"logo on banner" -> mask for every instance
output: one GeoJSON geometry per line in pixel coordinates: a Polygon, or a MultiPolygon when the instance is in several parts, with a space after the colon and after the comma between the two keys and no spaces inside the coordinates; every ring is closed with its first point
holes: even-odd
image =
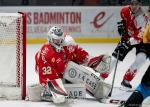
{"type": "Polygon", "coordinates": [[[104,20],[103,20],[106,17],[106,12],[103,11],[99,13],[94,17],[93,21],[90,23],[93,24],[94,28],[98,29],[101,28],[114,15],[112,14],[104,20]],[[103,20],[103,21],[102,20],[103,20]]]}

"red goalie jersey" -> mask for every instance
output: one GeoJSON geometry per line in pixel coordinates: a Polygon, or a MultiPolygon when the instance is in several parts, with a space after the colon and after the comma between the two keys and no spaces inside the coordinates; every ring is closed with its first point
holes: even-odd
{"type": "Polygon", "coordinates": [[[62,46],[60,51],[59,52],[49,43],[45,44],[44,44],[40,50],[40,51],[37,52],[35,57],[36,63],[35,69],[39,74],[40,85],[41,84],[45,85],[47,81],[50,80],[56,79],[58,78],[62,78],[63,73],[67,65],[68,61],[73,61],[80,64],[84,63],[86,61],[88,54],[88,53],[77,45],[74,45],[62,46]]]}

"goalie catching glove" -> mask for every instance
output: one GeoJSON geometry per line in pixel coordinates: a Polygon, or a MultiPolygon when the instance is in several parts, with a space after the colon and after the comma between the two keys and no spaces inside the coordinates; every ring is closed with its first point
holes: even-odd
{"type": "Polygon", "coordinates": [[[94,57],[89,59],[88,64],[87,65],[92,68],[97,72],[101,74],[99,75],[104,78],[107,78],[108,77],[108,73],[110,69],[111,57],[112,56],[106,55],[99,55],[101,56],[94,57]]]}

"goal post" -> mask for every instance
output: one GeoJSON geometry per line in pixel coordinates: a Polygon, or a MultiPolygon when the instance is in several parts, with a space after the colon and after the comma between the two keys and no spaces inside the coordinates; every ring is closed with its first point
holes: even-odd
{"type": "Polygon", "coordinates": [[[0,99],[25,99],[26,93],[26,14],[24,13],[19,12],[17,13],[0,13],[0,99]]]}

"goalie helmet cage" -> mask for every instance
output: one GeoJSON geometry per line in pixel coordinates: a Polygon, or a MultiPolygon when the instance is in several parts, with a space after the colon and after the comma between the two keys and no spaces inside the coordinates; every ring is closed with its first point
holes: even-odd
{"type": "Polygon", "coordinates": [[[25,13],[17,12],[19,13],[0,13],[0,99],[14,100],[25,99],[26,93],[26,17],[25,13]]]}

